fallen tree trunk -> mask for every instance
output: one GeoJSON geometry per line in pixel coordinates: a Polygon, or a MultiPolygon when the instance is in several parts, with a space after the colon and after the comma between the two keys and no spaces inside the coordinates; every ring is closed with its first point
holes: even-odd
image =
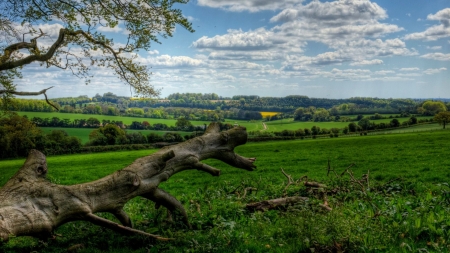
{"type": "Polygon", "coordinates": [[[199,162],[205,159],[215,158],[235,167],[251,171],[255,168],[254,162],[256,158],[245,158],[233,152],[235,147],[246,143],[247,139],[246,129],[242,127],[237,127],[224,132],[219,132],[219,125],[213,122],[206,130],[204,135],[173,146],[166,147],[153,154],[138,159],[125,168],[105,177],[93,182],[68,186],[54,184],[45,179],[47,171],[46,157],[37,150],[32,150],[21,169],[0,189],[0,240],[7,241],[11,235],[16,236],[30,235],[35,236],[50,235],[55,228],[70,221],[83,220],[121,232],[127,233],[140,234],[162,240],[168,239],[133,229],[131,220],[123,209],[124,205],[134,197],[141,196],[165,207],[170,211],[179,211],[183,217],[185,224],[189,226],[188,218],[183,206],[177,199],[166,192],[158,188],[159,184],[167,180],[173,175],[184,170],[195,169],[207,172],[214,176],[220,176],[220,170],[199,162]],[[120,221],[121,225],[94,214],[100,212],[110,212],[120,221]]]}

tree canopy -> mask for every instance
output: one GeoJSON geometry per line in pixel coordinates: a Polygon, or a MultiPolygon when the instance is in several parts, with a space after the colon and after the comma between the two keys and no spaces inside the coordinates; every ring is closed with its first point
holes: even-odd
{"type": "Polygon", "coordinates": [[[136,60],[138,56],[136,52],[141,49],[148,50],[153,43],[160,43],[159,38],[164,38],[172,36],[177,24],[193,33],[190,22],[182,15],[181,10],[174,8],[175,4],[186,4],[189,0],[132,0],[126,1],[112,0],[1,0],[0,8],[0,93],[4,98],[14,95],[32,95],[45,94],[46,89],[39,92],[19,92],[15,90],[14,79],[21,77],[21,68],[35,61],[47,67],[55,67],[71,71],[74,75],[85,79],[88,84],[91,77],[90,72],[95,68],[108,68],[122,81],[134,88],[137,94],[149,96],[159,95],[159,91],[149,83],[150,73],[146,66],[141,64],[136,60]],[[107,37],[104,31],[120,27],[125,29],[123,42],[115,43],[112,38],[107,37]],[[44,23],[49,24],[58,31],[48,31],[43,28],[44,23]]]}
{"type": "Polygon", "coordinates": [[[443,125],[444,130],[445,128],[447,123],[450,123],[450,112],[448,111],[442,111],[444,112],[440,112],[434,116],[434,120],[438,122],[439,124],[443,125]]]}

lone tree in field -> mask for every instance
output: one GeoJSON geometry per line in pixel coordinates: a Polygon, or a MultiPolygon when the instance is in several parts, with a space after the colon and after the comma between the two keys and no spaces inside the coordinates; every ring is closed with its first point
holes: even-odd
{"type": "Polygon", "coordinates": [[[437,122],[441,125],[443,125],[443,129],[445,129],[447,123],[450,123],[450,112],[448,111],[443,111],[445,112],[440,112],[434,116],[434,120],[437,122]]]}
{"type": "MultiPolygon", "coordinates": [[[[14,79],[20,77],[20,71],[28,64],[37,62],[47,67],[55,67],[71,71],[75,75],[89,79],[89,71],[95,67],[112,69],[120,79],[131,86],[141,95],[157,95],[158,91],[149,84],[149,74],[146,67],[136,62],[136,51],[140,49],[148,50],[153,42],[158,42],[158,36],[164,37],[171,36],[177,24],[193,32],[191,25],[173,5],[177,3],[188,3],[186,0],[3,0],[0,3],[0,95],[7,99],[15,95],[45,95],[46,89],[36,92],[15,90],[14,79]],[[119,26],[127,30],[126,44],[116,44],[102,33],[100,28],[113,28],[119,26]],[[40,43],[49,35],[38,26],[45,22],[59,25],[58,35],[50,44],[40,43]],[[25,41],[25,35],[32,37],[25,41]]],[[[139,159],[125,168],[94,182],[68,186],[53,184],[45,179],[47,168],[45,156],[37,150],[31,150],[24,165],[0,190],[0,242],[8,240],[12,236],[51,234],[54,229],[63,224],[75,220],[84,220],[125,233],[140,234],[158,239],[166,239],[131,228],[133,223],[123,209],[124,205],[132,198],[140,196],[155,202],[157,207],[164,206],[171,212],[178,211],[188,227],[189,223],[183,205],[168,193],[158,188],[159,184],[179,172],[190,169],[197,169],[218,177],[221,171],[200,162],[209,158],[215,158],[238,168],[253,170],[255,158],[245,158],[234,153],[234,148],[245,143],[248,139],[245,128],[237,127],[225,132],[219,132],[219,124],[210,124],[204,135],[180,144],[164,148],[153,154],[139,159]],[[110,212],[120,221],[121,225],[98,216],[97,212],[110,212]]],[[[31,83],[29,89],[34,90],[31,83]]]]}

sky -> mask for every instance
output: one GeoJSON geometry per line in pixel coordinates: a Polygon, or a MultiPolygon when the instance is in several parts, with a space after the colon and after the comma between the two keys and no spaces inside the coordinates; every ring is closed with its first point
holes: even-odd
{"type": "MultiPolygon", "coordinates": [[[[450,98],[450,0],[348,0],[326,1],[312,0],[192,0],[186,5],[176,5],[191,22],[195,32],[191,33],[178,26],[173,37],[161,40],[161,44],[154,43],[150,51],[138,52],[138,61],[148,66],[152,72],[151,84],[161,91],[161,99],[173,93],[214,93],[224,97],[236,95],[253,95],[277,97],[292,95],[303,95],[319,98],[377,97],[382,98],[450,98]]],[[[112,92],[120,96],[135,96],[130,88],[105,69],[93,69],[91,83],[87,85],[68,71],[31,64],[23,69],[23,79],[17,81],[17,90],[38,90],[53,86],[47,93],[50,97],[75,97],[81,95],[91,96],[112,92]]],[[[125,31],[121,25],[104,33],[118,43],[125,38],[125,31]]],[[[59,28],[54,24],[42,24],[42,28],[55,37],[59,28]]]]}

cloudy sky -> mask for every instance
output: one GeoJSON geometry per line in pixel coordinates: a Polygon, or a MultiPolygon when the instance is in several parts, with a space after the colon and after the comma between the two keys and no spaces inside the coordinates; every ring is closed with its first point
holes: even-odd
{"type": "MultiPolygon", "coordinates": [[[[151,51],[139,53],[139,60],[150,67],[152,72],[151,83],[158,88],[162,88],[161,98],[175,92],[215,93],[221,96],[246,95],[273,96],[301,95],[326,98],[347,98],[356,96],[390,98],[450,98],[450,0],[340,0],[334,1],[300,0],[192,0],[186,5],[177,5],[192,23],[196,33],[190,33],[178,26],[173,38],[161,40],[162,44],[154,44],[151,51]]],[[[18,81],[18,90],[29,88],[32,82],[36,90],[52,86],[57,86],[47,93],[52,97],[104,94],[110,91],[118,95],[131,96],[130,89],[105,70],[94,70],[94,77],[88,86],[81,80],[62,70],[51,68],[42,73],[42,67],[35,65],[24,68],[24,79],[18,81]]],[[[126,32],[120,27],[106,33],[119,42],[126,32]]]]}

